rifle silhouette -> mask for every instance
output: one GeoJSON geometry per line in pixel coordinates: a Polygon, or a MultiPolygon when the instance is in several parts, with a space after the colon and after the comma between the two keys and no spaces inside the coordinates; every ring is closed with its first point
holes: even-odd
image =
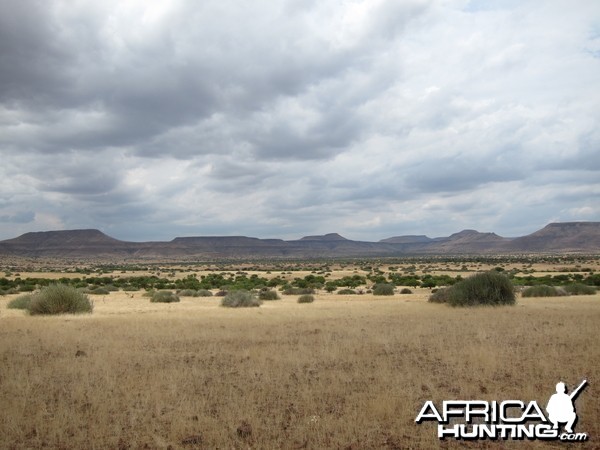
{"type": "Polygon", "coordinates": [[[573,391],[569,395],[570,399],[573,400],[585,386],[587,384],[587,380],[585,378],[580,385],[573,391]]]}

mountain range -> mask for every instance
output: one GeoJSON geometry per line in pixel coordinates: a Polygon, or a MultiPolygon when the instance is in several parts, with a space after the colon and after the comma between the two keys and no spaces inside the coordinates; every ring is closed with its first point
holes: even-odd
{"type": "Polygon", "coordinates": [[[600,253],[600,222],[568,222],[564,223],[552,223],[529,235],[513,238],[502,237],[494,233],[483,233],[473,230],[464,230],[446,237],[432,238],[422,235],[395,236],[375,242],[349,240],[336,233],[304,237],[297,240],[263,239],[242,236],[178,237],[170,241],[158,242],[133,242],[117,240],[95,229],[28,232],[16,238],[0,241],[0,256],[16,256],[40,258],[94,258],[127,260],[164,258],[169,260],[252,258],[274,258],[287,259],[359,257],[418,255],[553,253],[600,253]]]}

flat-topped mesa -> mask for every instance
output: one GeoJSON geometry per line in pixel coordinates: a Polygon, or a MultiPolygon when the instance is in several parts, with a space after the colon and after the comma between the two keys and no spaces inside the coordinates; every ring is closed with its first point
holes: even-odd
{"type": "Polygon", "coordinates": [[[318,235],[306,236],[301,238],[300,241],[348,241],[348,239],[344,237],[337,233],[327,233],[329,234],[322,235],[318,235]]]}
{"type": "Polygon", "coordinates": [[[9,243],[27,245],[45,246],[80,245],[116,244],[124,242],[113,238],[96,229],[80,229],[76,230],[63,230],[53,231],[31,232],[26,233],[16,238],[4,241],[2,242],[9,243]]]}
{"type": "Polygon", "coordinates": [[[432,242],[432,239],[425,235],[405,235],[401,236],[396,236],[380,240],[379,243],[405,244],[426,243],[432,242]]]}
{"type": "Polygon", "coordinates": [[[553,223],[529,235],[515,238],[505,238],[493,233],[483,233],[473,230],[464,230],[447,237],[429,238],[423,235],[398,236],[375,242],[356,241],[347,239],[337,233],[309,236],[295,240],[265,239],[242,236],[214,236],[178,237],[168,242],[129,242],[115,239],[96,229],[88,229],[36,232],[26,233],[16,238],[0,241],[0,256],[6,255],[28,257],[130,259],[168,258],[172,260],[204,258],[306,258],[381,257],[420,254],[426,255],[441,254],[544,253],[600,253],[600,222],[569,222],[565,223],[553,223]]]}

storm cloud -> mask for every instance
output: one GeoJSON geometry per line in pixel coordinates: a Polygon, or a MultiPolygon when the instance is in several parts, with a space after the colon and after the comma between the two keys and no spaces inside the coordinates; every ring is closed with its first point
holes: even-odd
{"type": "Polygon", "coordinates": [[[600,220],[600,5],[595,2],[394,1],[390,0],[243,2],[229,0],[194,2],[185,0],[116,2],[0,0],[0,240],[29,231],[94,227],[123,240],[169,239],[178,235],[237,234],[265,237],[297,238],[303,235],[338,232],[352,239],[375,240],[401,234],[447,235],[467,227],[509,236],[530,233],[552,221],[600,220]]]}

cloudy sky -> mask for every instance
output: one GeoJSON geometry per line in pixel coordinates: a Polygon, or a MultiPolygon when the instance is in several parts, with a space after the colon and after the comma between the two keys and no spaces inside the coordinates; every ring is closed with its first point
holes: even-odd
{"type": "Polygon", "coordinates": [[[117,238],[129,240],[162,240],[191,235],[242,235],[290,239],[336,231],[350,239],[375,240],[402,234],[446,235],[468,228],[511,236],[528,234],[554,221],[600,220],[600,1],[367,0],[217,0],[187,1],[0,0],[0,240],[32,231],[95,227],[117,238]]]}

